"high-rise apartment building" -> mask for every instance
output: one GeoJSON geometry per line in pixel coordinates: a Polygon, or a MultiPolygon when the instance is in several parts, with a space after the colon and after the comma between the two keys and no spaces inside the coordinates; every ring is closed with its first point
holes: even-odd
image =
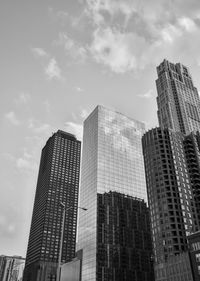
{"type": "Polygon", "coordinates": [[[77,216],[78,200],[79,182],[81,143],[74,135],[58,130],[48,140],[42,151],[37,185],[34,205],[29,239],[27,253],[24,275],[23,281],[41,281],[56,280],[56,272],[58,260],[61,235],[63,207],[61,206],[61,202],[65,204],[66,209],[70,208],[66,213],[61,262],[66,262],[71,260],[75,255],[77,216]]]}
{"type": "Polygon", "coordinates": [[[143,136],[143,147],[147,187],[149,204],[151,212],[151,217],[153,241],[155,258],[156,263],[166,262],[169,258],[187,250],[187,236],[199,228],[198,214],[195,201],[195,196],[191,187],[190,174],[188,168],[188,162],[185,153],[185,149],[192,150],[185,144],[184,146],[184,137],[181,133],[172,131],[168,129],[156,128],[149,131],[143,136]]]}
{"type": "MultiPolygon", "coordinates": [[[[200,228],[200,139],[198,131],[200,130],[200,101],[197,90],[194,86],[188,68],[179,63],[175,64],[165,60],[157,67],[158,78],[156,81],[158,96],[157,96],[159,127],[146,132],[142,139],[148,197],[150,210],[155,261],[155,265],[156,281],[175,280],[178,275],[167,276],[170,266],[174,266],[175,271],[189,261],[187,257],[188,245],[187,236],[196,231],[200,228]],[[165,278],[160,274],[163,271],[165,278]],[[175,263],[177,266],[175,270],[175,263]]],[[[191,275],[188,270],[187,278],[184,280],[191,280],[191,275]]]]}
{"type": "Polygon", "coordinates": [[[98,280],[97,262],[97,224],[98,202],[98,194],[103,194],[107,192],[114,191],[131,196],[141,198],[146,200],[146,188],[144,172],[144,166],[142,152],[141,137],[145,129],[144,124],[135,120],[129,118],[115,111],[107,109],[102,106],[97,106],[94,110],[84,122],[82,165],[80,199],[80,205],[88,208],[87,212],[80,213],[79,221],[78,242],[78,249],[83,249],[82,274],[82,281],[94,281],[98,280]]]}
{"type": "Polygon", "coordinates": [[[165,128],[169,128],[175,131],[182,132],[183,134],[187,134],[193,131],[195,132],[200,130],[200,99],[196,87],[194,86],[192,78],[187,67],[179,63],[178,64],[174,64],[166,60],[164,60],[157,68],[158,79],[156,81],[158,97],[157,97],[159,125],[165,128]]]}
{"type": "Polygon", "coordinates": [[[9,256],[1,255],[0,258],[0,281],[22,281],[24,268],[25,262],[25,258],[24,258],[20,256],[9,256]]]}

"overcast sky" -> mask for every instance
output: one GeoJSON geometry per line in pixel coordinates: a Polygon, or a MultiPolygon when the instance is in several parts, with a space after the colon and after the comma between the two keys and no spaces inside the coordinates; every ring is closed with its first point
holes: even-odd
{"type": "Polygon", "coordinates": [[[0,254],[25,256],[26,252],[41,150],[49,136],[59,129],[74,133],[81,139],[82,122],[98,103],[112,108],[130,117],[145,122],[147,130],[157,125],[156,88],[155,89],[156,66],[165,58],[175,62],[181,62],[190,68],[195,85],[200,89],[200,0],[194,0],[41,0],[3,0],[0,5],[0,32],[1,36],[0,51],[0,90],[1,96],[0,109],[1,138],[0,150],[0,254]]]}

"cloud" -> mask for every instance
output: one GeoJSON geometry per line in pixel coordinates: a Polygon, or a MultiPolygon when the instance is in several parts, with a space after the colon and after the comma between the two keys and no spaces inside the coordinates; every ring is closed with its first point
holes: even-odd
{"type": "Polygon", "coordinates": [[[83,131],[83,125],[79,124],[80,123],[70,122],[66,122],[65,125],[65,131],[66,131],[73,134],[77,137],[77,139],[81,140],[82,139],[83,131]]]}
{"type": "Polygon", "coordinates": [[[79,44],[71,38],[65,33],[60,33],[57,41],[55,41],[55,43],[57,46],[61,46],[64,48],[66,55],[67,55],[77,62],[80,63],[84,62],[87,56],[87,49],[79,44]]]}
{"type": "Polygon", "coordinates": [[[137,68],[137,61],[136,57],[138,52],[140,52],[140,48],[144,49],[144,43],[145,43],[143,38],[139,38],[137,35],[129,33],[130,34],[126,34],[117,30],[113,30],[110,28],[103,29],[99,28],[94,33],[94,39],[90,48],[91,53],[96,62],[101,63],[110,67],[112,71],[119,73],[123,73],[137,68]]]}
{"type": "Polygon", "coordinates": [[[197,27],[195,23],[192,19],[185,17],[183,17],[178,20],[178,21],[180,25],[180,26],[184,27],[187,32],[193,32],[197,30],[197,27]]]}
{"type": "Polygon", "coordinates": [[[51,80],[53,79],[60,80],[62,79],[61,73],[61,69],[59,67],[55,58],[51,58],[46,68],[45,69],[45,74],[46,74],[48,79],[51,80]]]}
{"type": "Polygon", "coordinates": [[[139,95],[138,96],[138,97],[148,99],[152,97],[153,91],[151,88],[150,91],[149,89],[146,93],[139,95]]]}
{"type": "Polygon", "coordinates": [[[41,123],[41,122],[33,118],[30,118],[27,123],[29,129],[31,129],[34,134],[40,134],[40,135],[42,134],[46,136],[46,135],[50,135],[52,130],[52,128],[49,124],[45,123],[41,123]]]}
{"type": "Polygon", "coordinates": [[[84,90],[82,88],[78,87],[76,87],[76,90],[79,92],[83,92],[84,90]]]}
{"type": "Polygon", "coordinates": [[[130,17],[136,10],[138,5],[134,2],[136,1],[125,0],[121,1],[111,0],[87,0],[86,3],[87,1],[88,10],[87,8],[88,15],[92,17],[94,22],[96,25],[100,25],[105,23],[105,18],[106,12],[112,19],[117,15],[119,18],[120,14],[124,16],[124,21],[126,21],[127,22],[130,17]]]}
{"type": "Polygon", "coordinates": [[[23,93],[20,93],[18,97],[15,99],[15,103],[18,104],[27,104],[30,100],[30,94],[22,92],[23,93]]]}
{"type": "Polygon", "coordinates": [[[48,57],[49,55],[44,49],[40,48],[36,48],[38,47],[34,48],[31,48],[31,50],[36,57],[48,57]]]}
{"type": "Polygon", "coordinates": [[[199,22],[200,8],[199,1],[193,0],[189,3],[174,0],[173,4],[169,1],[165,0],[161,1],[155,0],[150,1],[124,0],[86,0],[87,5],[84,12],[93,25],[93,29],[91,41],[89,45],[90,54],[97,63],[102,64],[114,72],[119,73],[123,73],[131,71],[137,71],[143,69],[149,65],[154,65],[158,63],[165,57],[171,60],[176,60],[184,61],[189,57],[195,60],[195,56],[199,58],[197,45],[198,47],[200,43],[200,26],[199,22]],[[194,39],[196,43],[193,45],[194,39]]]}
{"type": "Polygon", "coordinates": [[[15,112],[11,111],[5,114],[5,118],[12,124],[15,126],[19,126],[21,123],[17,118],[15,112]]]}
{"type": "Polygon", "coordinates": [[[82,109],[80,114],[81,118],[85,119],[89,116],[90,112],[88,110],[84,109],[82,109]]]}

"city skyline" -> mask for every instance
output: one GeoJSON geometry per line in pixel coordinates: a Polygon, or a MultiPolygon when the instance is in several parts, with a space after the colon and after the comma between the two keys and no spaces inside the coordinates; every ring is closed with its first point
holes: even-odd
{"type": "Polygon", "coordinates": [[[25,257],[29,231],[41,149],[50,135],[59,129],[73,133],[81,140],[82,123],[86,116],[99,104],[112,108],[132,118],[146,123],[147,129],[157,125],[156,106],[156,89],[155,85],[156,73],[156,66],[165,58],[173,62],[180,62],[189,67],[196,87],[200,89],[199,75],[200,71],[199,43],[200,25],[200,4],[198,0],[186,1],[145,1],[141,3],[126,0],[116,1],[97,0],[43,1],[39,3],[35,1],[29,2],[20,0],[20,4],[12,1],[2,1],[1,6],[1,25],[2,43],[0,47],[2,70],[0,87],[1,97],[1,133],[0,168],[1,172],[0,203],[0,253],[6,255],[20,255],[25,257]]]}

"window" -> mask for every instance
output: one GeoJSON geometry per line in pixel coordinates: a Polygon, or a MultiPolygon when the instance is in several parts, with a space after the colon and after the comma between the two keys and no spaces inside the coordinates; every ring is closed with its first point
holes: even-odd
{"type": "Polygon", "coordinates": [[[198,273],[200,276],[200,265],[198,265],[198,273]]]}
{"type": "Polygon", "coordinates": [[[198,262],[200,262],[200,253],[199,253],[195,255],[197,263],[198,262]]]}

